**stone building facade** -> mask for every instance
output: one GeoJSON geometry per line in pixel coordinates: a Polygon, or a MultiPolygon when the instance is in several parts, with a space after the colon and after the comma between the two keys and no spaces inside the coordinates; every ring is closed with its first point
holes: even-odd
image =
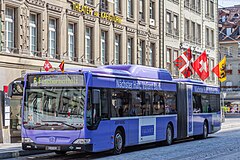
{"type": "Polygon", "coordinates": [[[1,74],[1,79],[0,86],[8,84],[14,77],[18,77],[29,71],[39,71],[46,59],[47,59],[56,67],[61,60],[65,60],[66,67],[83,66],[95,66],[107,64],[139,64],[160,67],[159,56],[159,25],[158,3],[154,1],[136,1],[131,0],[127,1],[93,0],[57,0],[50,0],[46,1],[42,0],[5,0],[1,2],[1,47],[1,74]]]}
{"type": "MultiPolygon", "coordinates": [[[[166,0],[163,5],[162,14],[163,15],[159,17],[164,19],[159,28],[165,29],[159,33],[161,33],[163,46],[162,52],[164,58],[161,60],[165,67],[171,72],[174,77],[182,77],[182,76],[172,62],[174,60],[188,48],[191,48],[194,61],[205,49],[207,54],[209,62],[209,69],[211,70],[218,62],[219,55],[218,46],[218,27],[217,14],[218,6],[216,0],[186,0],[182,1],[176,0],[166,0]]],[[[218,81],[215,75],[210,71],[210,76],[205,82],[212,84],[218,84],[218,81]]],[[[195,79],[199,79],[199,77],[196,73],[190,78],[195,79]]]]}
{"type": "Polygon", "coordinates": [[[240,13],[240,5],[225,8],[221,8],[218,10],[219,36],[219,42],[220,46],[219,47],[222,58],[225,54],[226,55],[227,61],[226,71],[227,75],[227,80],[223,83],[221,85],[222,90],[225,95],[226,95],[225,100],[226,104],[228,102],[232,102],[239,103],[240,105],[240,82],[239,78],[240,72],[240,13]]]}

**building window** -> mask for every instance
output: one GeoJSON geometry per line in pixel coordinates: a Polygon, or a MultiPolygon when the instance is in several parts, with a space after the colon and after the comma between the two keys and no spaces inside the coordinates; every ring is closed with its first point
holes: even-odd
{"type": "Polygon", "coordinates": [[[85,0],[85,3],[88,4],[93,5],[93,0],[85,0]]]}
{"type": "Polygon", "coordinates": [[[211,30],[211,46],[214,47],[214,30],[211,30]]]}
{"type": "Polygon", "coordinates": [[[37,28],[37,14],[31,13],[30,14],[30,21],[29,25],[30,29],[30,55],[33,56],[37,54],[37,47],[38,49],[37,42],[38,37],[37,28]]]}
{"type": "Polygon", "coordinates": [[[85,55],[86,63],[93,63],[92,58],[92,28],[90,27],[86,27],[85,34],[85,55]]]}
{"type": "Polygon", "coordinates": [[[178,15],[174,15],[173,18],[173,24],[174,34],[175,36],[179,36],[179,24],[178,15]]]}
{"type": "Polygon", "coordinates": [[[150,19],[155,19],[155,2],[154,2],[151,0],[150,1],[150,5],[149,9],[150,13],[149,12],[150,16],[150,19]]]}
{"type": "Polygon", "coordinates": [[[138,64],[143,65],[144,65],[144,61],[145,47],[145,41],[141,40],[140,41],[139,53],[138,58],[138,64]]]}
{"type": "Polygon", "coordinates": [[[187,8],[189,8],[190,3],[189,0],[185,0],[184,2],[184,6],[187,8]]]}
{"type": "Polygon", "coordinates": [[[196,11],[199,13],[201,13],[201,0],[197,0],[196,5],[196,11]]]}
{"type": "Polygon", "coordinates": [[[114,5],[115,13],[117,14],[121,14],[121,2],[120,1],[122,0],[115,0],[114,3],[115,1],[114,5]]]}
{"type": "Polygon", "coordinates": [[[14,24],[15,26],[14,21],[14,9],[12,8],[8,8],[7,6],[6,11],[5,26],[5,40],[6,50],[9,52],[13,49],[15,44],[14,43],[14,24]]]}
{"type": "MultiPolygon", "coordinates": [[[[211,76],[210,77],[211,79],[209,80],[214,81],[215,79],[215,77],[214,72],[211,72],[211,76]]],[[[210,68],[213,68],[214,66],[214,60],[211,60],[210,63],[210,68]]]]}
{"type": "Polygon", "coordinates": [[[130,38],[128,38],[127,47],[127,64],[131,64],[132,63],[132,59],[133,47],[133,38],[128,37],[130,38]]]}
{"type": "Polygon", "coordinates": [[[209,17],[210,12],[209,14],[209,0],[207,0],[205,1],[206,5],[204,6],[206,6],[205,11],[206,13],[206,17],[209,17]]]}
{"type": "MultiPolygon", "coordinates": [[[[174,71],[173,72],[175,76],[179,76],[179,70],[177,66],[176,65],[172,65],[174,66],[174,71]]],[[[177,59],[179,55],[178,56],[178,51],[176,50],[174,50],[173,56],[173,60],[176,60],[177,59]]]]}
{"type": "Polygon", "coordinates": [[[185,23],[184,32],[184,39],[188,41],[189,39],[190,25],[189,23],[191,22],[187,19],[185,19],[185,23]]]}
{"type": "Polygon", "coordinates": [[[144,6],[144,0],[140,0],[139,3],[139,20],[141,21],[145,21],[145,13],[144,8],[145,4],[144,6]]]}
{"type": "Polygon", "coordinates": [[[108,10],[108,0],[101,0],[101,10],[106,10],[104,11],[108,10]]]}
{"type": "Polygon", "coordinates": [[[167,32],[168,34],[172,34],[172,30],[171,19],[171,14],[172,13],[168,12],[166,14],[166,22],[167,32]]]}
{"type": "Polygon", "coordinates": [[[201,25],[199,24],[197,24],[197,37],[196,42],[199,44],[201,44],[201,25]]]}
{"type": "Polygon", "coordinates": [[[128,8],[127,13],[127,17],[129,18],[133,18],[133,2],[132,1],[134,0],[128,0],[127,3],[127,10],[128,8]]]}
{"type": "Polygon", "coordinates": [[[221,17],[221,21],[224,23],[226,20],[226,16],[225,15],[221,17]]]}
{"type": "Polygon", "coordinates": [[[167,66],[167,70],[171,72],[171,56],[172,52],[171,54],[172,50],[169,48],[167,48],[166,58],[167,66]]]}
{"type": "Polygon", "coordinates": [[[232,74],[232,64],[227,64],[226,69],[226,73],[228,74],[232,74]]]}
{"type": "Polygon", "coordinates": [[[101,58],[100,56],[101,60],[101,64],[104,65],[106,61],[107,49],[106,50],[107,46],[106,48],[107,38],[106,40],[107,36],[107,32],[105,31],[101,31],[101,58]]]}
{"type": "Polygon", "coordinates": [[[206,46],[210,46],[210,39],[209,36],[210,38],[209,33],[209,28],[206,28],[206,46]]]}
{"type": "Polygon", "coordinates": [[[196,4],[195,5],[195,0],[192,0],[191,3],[191,9],[194,10],[195,10],[196,4]]]}
{"type": "Polygon", "coordinates": [[[210,3],[210,17],[213,18],[214,18],[214,2],[212,0],[210,3]]]}
{"type": "Polygon", "coordinates": [[[195,22],[192,22],[192,26],[191,24],[192,30],[191,41],[194,42],[195,42],[196,37],[195,26],[195,22]]]}
{"type": "Polygon", "coordinates": [[[232,56],[232,54],[233,46],[229,46],[228,49],[228,56],[232,56]]]}
{"type": "Polygon", "coordinates": [[[115,64],[120,64],[120,42],[121,44],[120,39],[121,36],[119,34],[115,34],[115,53],[114,58],[115,62],[114,60],[115,64]]]}
{"type": "Polygon", "coordinates": [[[69,60],[70,60],[74,61],[75,55],[75,38],[74,33],[75,31],[74,24],[70,23],[68,25],[68,52],[69,60]]]}
{"type": "Polygon", "coordinates": [[[57,40],[56,36],[57,30],[56,30],[57,28],[56,23],[56,19],[49,19],[49,54],[51,58],[56,58],[56,52],[57,40]]]}
{"type": "Polygon", "coordinates": [[[230,36],[232,32],[232,28],[226,28],[226,35],[229,36],[230,36]]]}
{"type": "Polygon", "coordinates": [[[155,44],[153,43],[150,44],[149,55],[149,66],[154,66],[154,62],[155,52],[155,44]]]}

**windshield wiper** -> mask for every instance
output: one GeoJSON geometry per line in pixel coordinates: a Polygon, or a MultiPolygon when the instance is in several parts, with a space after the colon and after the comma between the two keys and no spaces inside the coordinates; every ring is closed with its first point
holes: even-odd
{"type": "Polygon", "coordinates": [[[33,129],[45,126],[48,126],[46,124],[42,124],[40,125],[33,125],[35,126],[29,125],[25,125],[25,127],[29,129],[33,129]]]}
{"type": "MultiPolygon", "coordinates": [[[[53,122],[60,123],[66,125],[66,126],[74,128],[76,131],[78,128],[72,125],[66,123],[62,121],[41,121],[44,122],[51,122],[49,123],[53,122]]],[[[82,129],[82,128],[83,127],[79,128],[82,129]]]]}

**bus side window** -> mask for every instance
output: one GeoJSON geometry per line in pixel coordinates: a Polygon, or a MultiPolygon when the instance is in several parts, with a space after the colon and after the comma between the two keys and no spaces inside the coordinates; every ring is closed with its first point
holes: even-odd
{"type": "Polygon", "coordinates": [[[175,114],[177,113],[176,102],[176,97],[174,93],[168,92],[167,92],[165,96],[166,101],[165,106],[165,110],[166,114],[175,114]]]}
{"type": "Polygon", "coordinates": [[[129,115],[132,116],[142,116],[142,112],[141,108],[142,104],[141,106],[142,102],[142,98],[139,91],[132,91],[131,93],[132,95],[132,99],[131,99],[132,101],[132,105],[131,103],[130,108],[129,115]]]}
{"type": "MultiPolygon", "coordinates": [[[[202,113],[203,111],[202,103],[201,96],[202,95],[197,94],[193,94],[195,95],[193,96],[195,101],[195,106],[192,106],[195,107],[198,111],[198,113],[202,113]]],[[[193,109],[194,109],[195,108],[193,108],[193,109]]]]}
{"type": "Polygon", "coordinates": [[[164,100],[164,96],[159,92],[155,92],[153,96],[153,114],[155,115],[164,114],[165,110],[164,112],[164,104],[165,106],[164,100]]]}
{"type": "Polygon", "coordinates": [[[100,95],[101,107],[101,118],[105,119],[108,118],[108,90],[106,89],[101,89],[100,95]]]}
{"type": "Polygon", "coordinates": [[[150,112],[151,102],[150,101],[151,97],[150,99],[151,95],[151,92],[144,92],[140,95],[143,95],[141,96],[143,101],[141,104],[141,107],[140,107],[142,110],[142,115],[145,116],[152,114],[150,112]]]}

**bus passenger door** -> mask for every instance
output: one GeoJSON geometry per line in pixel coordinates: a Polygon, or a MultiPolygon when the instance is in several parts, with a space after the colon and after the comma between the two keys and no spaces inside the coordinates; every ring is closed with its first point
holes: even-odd
{"type": "Polygon", "coordinates": [[[178,122],[177,133],[177,138],[180,139],[191,136],[193,133],[193,118],[192,109],[193,111],[192,102],[192,86],[184,84],[185,83],[179,83],[178,88],[177,98],[178,114],[178,119],[177,124],[178,122]]]}

